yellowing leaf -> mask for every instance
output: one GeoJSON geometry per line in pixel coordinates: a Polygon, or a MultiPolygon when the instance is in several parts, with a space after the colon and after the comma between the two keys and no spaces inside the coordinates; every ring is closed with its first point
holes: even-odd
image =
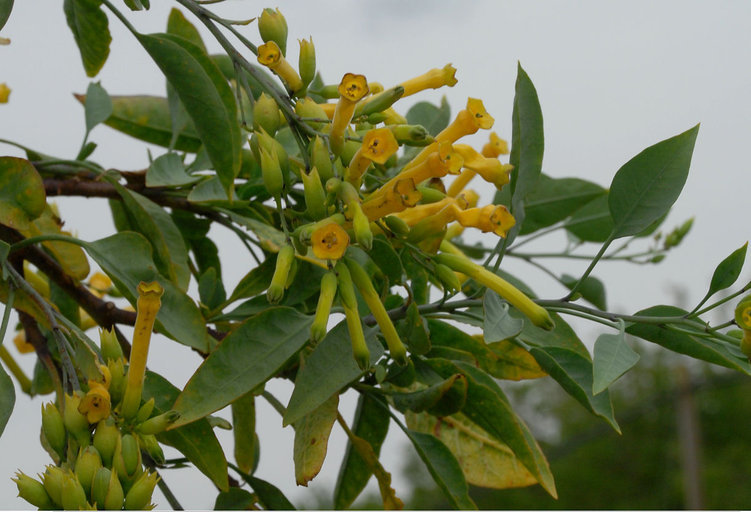
{"type": "Polygon", "coordinates": [[[455,456],[465,476],[467,482],[474,485],[498,489],[523,487],[539,483],[515,456],[509,447],[491,436],[482,429],[468,420],[461,414],[438,418],[427,413],[417,413],[407,412],[405,416],[408,428],[430,434],[441,440],[455,456]]]}
{"type": "Polygon", "coordinates": [[[487,362],[488,370],[495,378],[514,380],[534,379],[546,376],[547,374],[539,365],[532,355],[525,349],[509,340],[503,340],[498,342],[487,344],[497,359],[487,362]]]}
{"type": "Polygon", "coordinates": [[[0,223],[15,229],[26,229],[32,220],[41,215],[44,210],[46,202],[46,196],[42,179],[31,163],[24,159],[12,157],[0,157],[0,223]]]}
{"type": "Polygon", "coordinates": [[[328,440],[333,424],[337,417],[338,395],[335,393],[315,410],[293,423],[295,433],[293,458],[295,467],[296,484],[305,486],[319,473],[326,455],[328,440]]]}

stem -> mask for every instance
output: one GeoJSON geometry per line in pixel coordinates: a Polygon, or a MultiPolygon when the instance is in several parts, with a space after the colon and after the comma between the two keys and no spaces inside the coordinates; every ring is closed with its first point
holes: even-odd
{"type": "Polygon", "coordinates": [[[597,254],[592,260],[590,264],[584,273],[576,283],[569,293],[569,294],[565,296],[564,301],[570,301],[571,299],[578,290],[584,281],[590,274],[599,260],[601,259],[607,249],[614,239],[612,233],[601,247],[601,248],[597,254]]]}
{"type": "Polygon", "coordinates": [[[174,494],[161,476],[157,470],[157,473],[159,476],[157,483],[158,486],[161,491],[173,510],[184,510],[174,494]]]}
{"type": "Polygon", "coordinates": [[[521,242],[516,243],[515,248],[516,249],[534,240],[542,237],[550,233],[558,230],[564,227],[564,224],[561,222],[545,229],[542,229],[520,241],[521,242]]]}
{"type": "Polygon", "coordinates": [[[286,413],[286,409],[282,403],[268,391],[264,390],[261,395],[282,417],[286,413]]]}
{"type": "Polygon", "coordinates": [[[710,305],[703,309],[695,311],[700,307],[704,301],[697,306],[694,310],[687,315],[687,318],[698,317],[707,312],[723,304],[732,300],[746,292],[751,288],[751,281],[741,289],[726,297],[710,305]]]}

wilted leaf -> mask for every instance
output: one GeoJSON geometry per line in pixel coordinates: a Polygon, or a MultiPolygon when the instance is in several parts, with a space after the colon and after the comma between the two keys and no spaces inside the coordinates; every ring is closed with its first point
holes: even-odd
{"type": "Polygon", "coordinates": [[[323,464],[326,455],[329,436],[338,413],[339,396],[336,393],[313,411],[293,423],[295,433],[293,458],[295,467],[296,484],[306,486],[319,472],[323,464]]]}

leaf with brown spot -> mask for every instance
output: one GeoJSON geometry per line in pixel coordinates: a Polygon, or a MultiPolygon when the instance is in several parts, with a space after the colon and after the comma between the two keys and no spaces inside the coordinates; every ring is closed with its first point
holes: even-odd
{"type": "Polygon", "coordinates": [[[337,420],[339,396],[335,393],[317,408],[310,413],[293,423],[295,433],[293,458],[295,467],[296,484],[306,486],[319,472],[325,459],[329,437],[333,424],[337,420]]]}

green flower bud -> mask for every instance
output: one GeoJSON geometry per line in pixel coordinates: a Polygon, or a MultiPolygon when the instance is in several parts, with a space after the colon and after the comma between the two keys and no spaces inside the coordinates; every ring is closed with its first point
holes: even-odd
{"type": "Polygon", "coordinates": [[[272,136],[276,133],[280,125],[279,108],[275,100],[263,92],[255,102],[253,108],[253,122],[256,129],[262,128],[267,133],[272,136]]]}
{"type": "Polygon", "coordinates": [[[359,196],[356,190],[351,183],[342,181],[337,179],[332,179],[327,182],[327,189],[331,190],[337,193],[340,198],[345,204],[347,208],[346,214],[352,218],[356,241],[366,250],[368,251],[372,248],[373,234],[370,228],[370,223],[367,217],[362,210],[359,196]]]}
{"type": "Polygon", "coordinates": [[[89,424],[85,415],[81,414],[78,409],[82,397],[75,391],[73,395],[65,395],[63,415],[63,422],[68,432],[73,435],[81,446],[87,446],[90,442],[89,424]]]}
{"type": "Polygon", "coordinates": [[[387,227],[395,234],[401,236],[406,236],[409,232],[410,228],[402,219],[396,216],[392,215],[387,216],[382,218],[387,227]]]}
{"type": "Polygon", "coordinates": [[[404,93],[404,88],[401,86],[397,86],[390,89],[385,90],[370,97],[358,103],[355,109],[353,116],[355,118],[362,116],[368,116],[371,114],[377,113],[387,109],[393,105],[404,93]]]}
{"type": "Polygon", "coordinates": [[[320,88],[315,90],[314,93],[320,96],[325,99],[338,99],[340,95],[338,87],[338,84],[332,84],[330,85],[325,85],[320,88]]]}
{"type": "Polygon", "coordinates": [[[97,471],[102,465],[102,460],[100,455],[96,448],[92,445],[80,449],[78,457],[75,464],[75,474],[85,491],[87,495],[90,495],[92,481],[97,471]]]}
{"type": "Polygon", "coordinates": [[[311,83],[315,76],[316,70],[316,61],[315,48],[311,37],[309,40],[303,39],[299,41],[300,46],[298,71],[304,87],[306,87],[311,83]]]}
{"type": "Polygon", "coordinates": [[[432,186],[420,186],[416,188],[422,196],[421,204],[428,204],[438,202],[444,199],[446,196],[445,190],[441,190],[432,186]]]}
{"type": "Polygon", "coordinates": [[[275,198],[279,198],[282,193],[284,185],[284,180],[283,176],[276,153],[270,153],[262,148],[261,151],[261,164],[263,181],[266,188],[270,195],[275,198]]]}
{"type": "Polygon", "coordinates": [[[144,452],[157,464],[163,464],[165,461],[165,456],[154,434],[145,434],[137,433],[139,445],[144,452]]]}
{"type": "Polygon", "coordinates": [[[303,225],[298,227],[293,234],[293,236],[298,238],[301,243],[306,244],[310,244],[313,233],[320,228],[328,224],[333,223],[340,225],[340,226],[346,222],[346,218],[342,213],[337,213],[316,222],[303,225]]]}
{"type": "Polygon", "coordinates": [[[280,167],[283,173],[286,173],[290,171],[289,158],[286,151],[281,143],[267,133],[262,129],[261,129],[253,133],[257,134],[258,154],[259,162],[260,160],[260,149],[264,149],[271,154],[276,154],[280,167]]]}
{"type": "Polygon", "coordinates": [[[42,431],[50,446],[58,455],[63,460],[66,448],[66,432],[62,416],[54,403],[47,403],[42,405],[42,431]]]}
{"type": "Polygon", "coordinates": [[[108,467],[112,466],[113,457],[120,437],[120,430],[115,426],[113,418],[100,421],[97,425],[93,438],[93,444],[99,453],[101,457],[103,465],[108,467]]]}
{"type": "Polygon", "coordinates": [[[55,507],[43,484],[18,470],[13,480],[16,484],[19,492],[18,496],[40,509],[47,510],[55,508],[55,507]]]}
{"type": "Polygon", "coordinates": [[[276,263],[275,271],[272,277],[271,283],[267,291],[267,298],[270,303],[274,304],[279,302],[283,297],[286,283],[295,254],[294,246],[290,245],[284,245],[279,251],[276,263]]]}
{"type": "Polygon", "coordinates": [[[368,369],[370,365],[370,354],[365,339],[351,275],[345,262],[341,259],[336,265],[335,270],[337,274],[339,294],[344,311],[353,351],[353,356],[359,368],[364,371],[368,369]]]}
{"type": "Polygon", "coordinates": [[[158,481],[159,477],[156,472],[148,473],[144,472],[140,477],[133,485],[127,493],[125,499],[124,510],[142,510],[148,508],[153,495],[153,491],[158,481]]]}
{"type": "Polygon", "coordinates": [[[387,312],[366,271],[356,261],[349,259],[345,259],[346,263],[351,275],[352,280],[357,287],[377,322],[383,336],[386,341],[391,357],[398,363],[404,365],[408,362],[406,350],[387,312]]]}
{"type": "Polygon", "coordinates": [[[45,473],[41,475],[42,482],[45,489],[54,504],[58,507],[62,507],[62,489],[63,477],[65,473],[64,470],[59,467],[51,465],[47,465],[45,473]]]}
{"type": "Polygon", "coordinates": [[[303,171],[301,174],[304,188],[304,195],[307,208],[307,214],[317,220],[324,218],[328,214],[326,203],[326,196],[319,173],[315,166],[308,172],[303,171]]]}
{"type": "Polygon", "coordinates": [[[141,455],[136,438],[130,434],[124,434],[119,439],[113,459],[112,469],[117,475],[123,487],[124,491],[128,490],[142,471],[141,462],[141,455]]]}
{"type": "Polygon", "coordinates": [[[265,8],[258,20],[258,25],[260,36],[264,42],[273,41],[277,44],[283,55],[286,55],[286,45],[288,33],[288,29],[286,21],[279,9],[274,10],[270,8],[265,8]]]}
{"type": "Polygon", "coordinates": [[[173,410],[171,410],[147,420],[136,427],[137,432],[146,435],[153,435],[161,433],[165,430],[180,417],[180,413],[173,410]]]}
{"type": "Polygon", "coordinates": [[[315,130],[320,130],[327,124],[325,121],[327,117],[326,113],[321,106],[312,99],[307,97],[298,100],[295,105],[295,112],[301,117],[306,118],[319,119],[322,121],[304,121],[315,130]]]}
{"type": "Polygon", "coordinates": [[[323,339],[327,331],[327,326],[331,308],[337,291],[337,278],[335,272],[329,271],[322,276],[320,287],[320,293],[314,320],[311,326],[311,340],[316,343],[323,339]]]}
{"type": "Polygon", "coordinates": [[[371,250],[373,242],[373,234],[370,226],[370,222],[360,208],[357,208],[353,213],[353,227],[356,240],[364,250],[369,251],[371,250]]]}
{"type": "Polygon", "coordinates": [[[326,182],[334,176],[334,168],[331,160],[329,151],[325,143],[321,137],[317,136],[310,145],[310,149],[311,165],[316,167],[323,182],[326,182]]]}
{"type": "MultiPolygon", "coordinates": [[[[285,290],[289,288],[293,283],[298,271],[299,267],[297,259],[293,257],[290,267],[284,286],[285,290]]],[[[230,427],[227,429],[231,429],[231,425],[230,427]]]]}
{"type": "Polygon", "coordinates": [[[461,291],[461,283],[455,272],[445,265],[439,263],[435,265],[435,274],[442,286],[445,292],[450,293],[461,291]]]}
{"type": "Polygon", "coordinates": [[[108,390],[110,395],[111,406],[114,408],[116,405],[120,403],[123,397],[126,383],[125,362],[123,358],[119,358],[115,360],[109,358],[107,366],[111,375],[111,382],[108,390]]]}
{"type": "Polygon", "coordinates": [[[155,402],[153,397],[147,401],[143,403],[136,414],[135,423],[139,424],[149,419],[154,408],[155,402]]]}
{"type": "Polygon", "coordinates": [[[101,351],[102,358],[106,363],[110,360],[117,360],[124,357],[122,350],[114,330],[114,328],[109,330],[103,329],[99,331],[101,351]]]}
{"type": "Polygon", "coordinates": [[[424,126],[420,125],[416,125],[394,124],[387,127],[391,130],[399,144],[404,144],[412,146],[426,146],[434,142],[433,138],[424,126]]]}
{"type": "Polygon", "coordinates": [[[92,504],[96,505],[98,509],[115,510],[121,510],[123,505],[124,495],[123,489],[117,477],[116,473],[107,468],[103,467],[98,469],[92,482],[91,496],[92,504]]]}
{"type": "Polygon", "coordinates": [[[61,495],[62,507],[66,510],[84,510],[89,508],[84,488],[77,478],[76,475],[68,471],[63,474],[62,482],[61,495]]]}

